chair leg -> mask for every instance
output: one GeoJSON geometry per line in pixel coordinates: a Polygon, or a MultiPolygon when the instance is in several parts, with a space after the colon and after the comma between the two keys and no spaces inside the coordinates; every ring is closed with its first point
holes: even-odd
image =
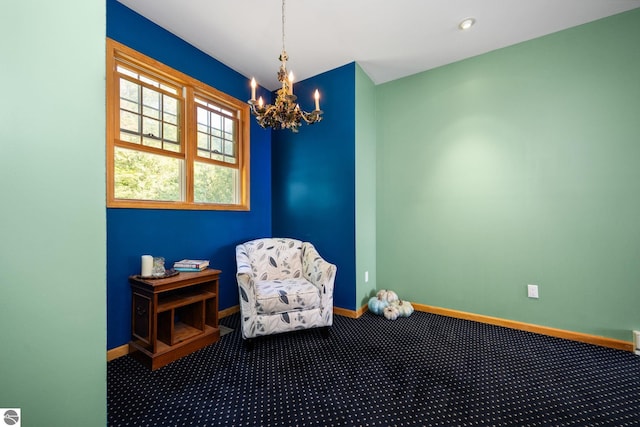
{"type": "Polygon", "coordinates": [[[321,334],[324,339],[326,339],[330,338],[330,327],[328,326],[326,326],[321,328],[321,334]]]}
{"type": "Polygon", "coordinates": [[[246,351],[251,352],[254,348],[254,340],[253,338],[249,338],[242,341],[244,341],[243,343],[246,351]]]}

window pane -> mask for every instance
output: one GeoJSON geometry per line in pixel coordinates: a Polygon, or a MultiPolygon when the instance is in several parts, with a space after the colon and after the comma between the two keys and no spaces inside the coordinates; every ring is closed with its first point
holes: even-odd
{"type": "Polygon", "coordinates": [[[222,141],[220,138],[216,137],[212,138],[212,144],[211,151],[214,153],[221,153],[222,151],[222,141]]]}
{"type": "MultiPolygon", "coordinates": [[[[179,124],[180,100],[151,88],[120,78],[120,140],[165,150],[173,152],[182,152],[179,124]]],[[[158,86],[158,82],[135,74],[140,80],[158,86]]]]}
{"type": "Polygon", "coordinates": [[[117,71],[123,74],[127,75],[131,77],[137,78],[138,76],[138,74],[132,71],[127,69],[120,65],[117,66],[117,71]]]}
{"type": "Polygon", "coordinates": [[[141,139],[139,135],[137,134],[132,134],[125,132],[121,132],[120,136],[120,140],[132,143],[139,144],[141,143],[141,139]]]}
{"type": "Polygon", "coordinates": [[[157,87],[161,86],[160,85],[156,80],[154,80],[142,75],[139,75],[139,79],[144,82],[150,85],[157,87]]]}
{"type": "Polygon", "coordinates": [[[206,131],[208,126],[208,113],[205,109],[198,107],[197,110],[197,115],[198,129],[200,130],[206,131]]]}
{"type": "Polygon", "coordinates": [[[163,120],[167,123],[178,125],[178,103],[176,99],[164,95],[163,100],[164,113],[163,120]]]}
{"type": "Polygon", "coordinates": [[[143,119],[143,135],[147,136],[159,138],[161,136],[160,133],[159,121],[145,117],[143,119]]]}
{"type": "Polygon", "coordinates": [[[160,84],[160,88],[175,95],[177,95],[177,90],[174,88],[170,86],[168,86],[164,84],[160,84]]]}
{"type": "Polygon", "coordinates": [[[236,169],[196,162],[194,165],[194,177],[195,181],[194,196],[194,202],[201,203],[233,204],[238,203],[239,192],[238,189],[238,170],[236,169]]]}
{"type": "Polygon", "coordinates": [[[198,120],[198,156],[224,162],[231,164],[237,164],[236,149],[236,121],[233,119],[224,115],[230,113],[229,112],[205,101],[197,99],[197,103],[203,106],[197,105],[196,108],[198,120]],[[203,135],[206,134],[207,138],[203,135]]]}
{"type": "Polygon", "coordinates": [[[208,144],[209,138],[207,134],[206,133],[198,132],[197,135],[197,145],[199,149],[209,150],[209,146],[208,144]]]}
{"type": "Polygon", "coordinates": [[[157,119],[160,119],[160,104],[161,94],[155,91],[151,90],[147,88],[143,88],[143,104],[144,106],[143,111],[143,115],[157,119]]]}
{"type": "Polygon", "coordinates": [[[222,126],[222,119],[219,115],[212,112],[211,114],[210,112],[211,118],[211,125],[216,135],[220,135],[221,134],[222,126]]]}
{"type": "Polygon", "coordinates": [[[137,104],[138,101],[138,95],[139,85],[126,79],[122,78],[120,80],[120,94],[121,98],[130,100],[137,104]]]}
{"type": "Polygon", "coordinates": [[[120,112],[120,127],[122,131],[127,131],[131,133],[140,134],[139,125],[139,115],[126,111],[122,110],[120,112]]]}
{"type": "Polygon", "coordinates": [[[135,112],[139,112],[139,85],[122,78],[120,80],[120,86],[121,108],[131,111],[135,112]]]}
{"type": "Polygon", "coordinates": [[[115,147],[114,158],[115,198],[122,199],[148,200],[159,201],[182,201],[181,181],[183,160],[132,150],[115,147]]]}
{"type": "Polygon", "coordinates": [[[181,152],[180,151],[180,145],[176,143],[174,144],[175,143],[164,142],[163,147],[165,150],[177,153],[181,152]]]}
{"type": "Polygon", "coordinates": [[[172,142],[177,143],[178,141],[178,130],[177,126],[170,124],[165,123],[163,126],[163,135],[165,142],[172,142]]]}

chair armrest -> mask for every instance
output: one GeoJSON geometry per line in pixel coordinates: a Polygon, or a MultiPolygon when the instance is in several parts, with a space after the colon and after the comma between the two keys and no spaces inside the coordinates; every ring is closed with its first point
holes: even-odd
{"type": "Polygon", "coordinates": [[[337,267],[322,258],[312,244],[308,242],[304,242],[302,245],[302,267],[304,277],[316,286],[321,289],[322,293],[325,294],[332,295],[333,293],[334,283],[337,267]]]}
{"type": "Polygon", "coordinates": [[[250,271],[248,272],[242,272],[238,271],[236,274],[236,277],[239,285],[246,287],[244,288],[249,288],[253,283],[253,277],[250,271]]]}
{"type": "Polygon", "coordinates": [[[253,274],[251,268],[252,267],[245,268],[247,267],[240,267],[240,265],[238,265],[236,276],[239,282],[242,282],[242,284],[248,285],[249,283],[253,278],[253,274]]]}
{"type": "Polygon", "coordinates": [[[239,292],[242,304],[244,302],[248,303],[249,301],[254,299],[254,280],[253,282],[254,274],[250,260],[243,245],[238,245],[236,248],[236,259],[237,269],[236,276],[239,288],[239,292]]]}

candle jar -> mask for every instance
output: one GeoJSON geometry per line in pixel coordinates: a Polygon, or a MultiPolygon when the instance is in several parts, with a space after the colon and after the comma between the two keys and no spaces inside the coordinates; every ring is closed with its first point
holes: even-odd
{"type": "Polygon", "coordinates": [[[144,277],[148,277],[152,276],[153,262],[153,257],[150,255],[143,255],[141,258],[141,276],[144,277]]]}
{"type": "Polygon", "coordinates": [[[165,264],[165,259],[162,257],[153,257],[153,262],[152,275],[156,277],[164,276],[166,272],[165,271],[164,262],[165,264]]]}

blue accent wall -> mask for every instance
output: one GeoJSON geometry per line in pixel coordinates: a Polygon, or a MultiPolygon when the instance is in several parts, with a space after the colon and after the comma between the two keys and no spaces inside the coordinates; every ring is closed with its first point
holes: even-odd
{"type": "MultiPolygon", "coordinates": [[[[113,348],[127,343],[130,339],[130,320],[131,300],[128,276],[140,273],[140,255],[147,254],[165,257],[168,266],[180,258],[199,258],[210,259],[213,267],[222,270],[219,307],[225,309],[239,304],[235,277],[235,245],[248,240],[271,235],[271,133],[261,128],[252,120],[251,128],[250,181],[251,210],[247,212],[126,209],[107,209],[107,349],[113,348]]],[[[236,98],[244,100],[250,96],[250,80],[114,0],[107,0],[107,36],[236,98]]],[[[259,94],[269,100],[270,93],[261,88],[259,94]]]]}
{"type": "Polygon", "coordinates": [[[351,63],[295,84],[295,93],[302,109],[308,111],[314,108],[313,94],[316,88],[321,92],[320,108],[325,111],[323,121],[310,126],[304,125],[297,134],[285,130],[273,131],[272,164],[273,236],[292,237],[312,242],[324,258],[338,266],[334,294],[334,305],[346,309],[356,309],[355,262],[355,63],[351,63]]]}

